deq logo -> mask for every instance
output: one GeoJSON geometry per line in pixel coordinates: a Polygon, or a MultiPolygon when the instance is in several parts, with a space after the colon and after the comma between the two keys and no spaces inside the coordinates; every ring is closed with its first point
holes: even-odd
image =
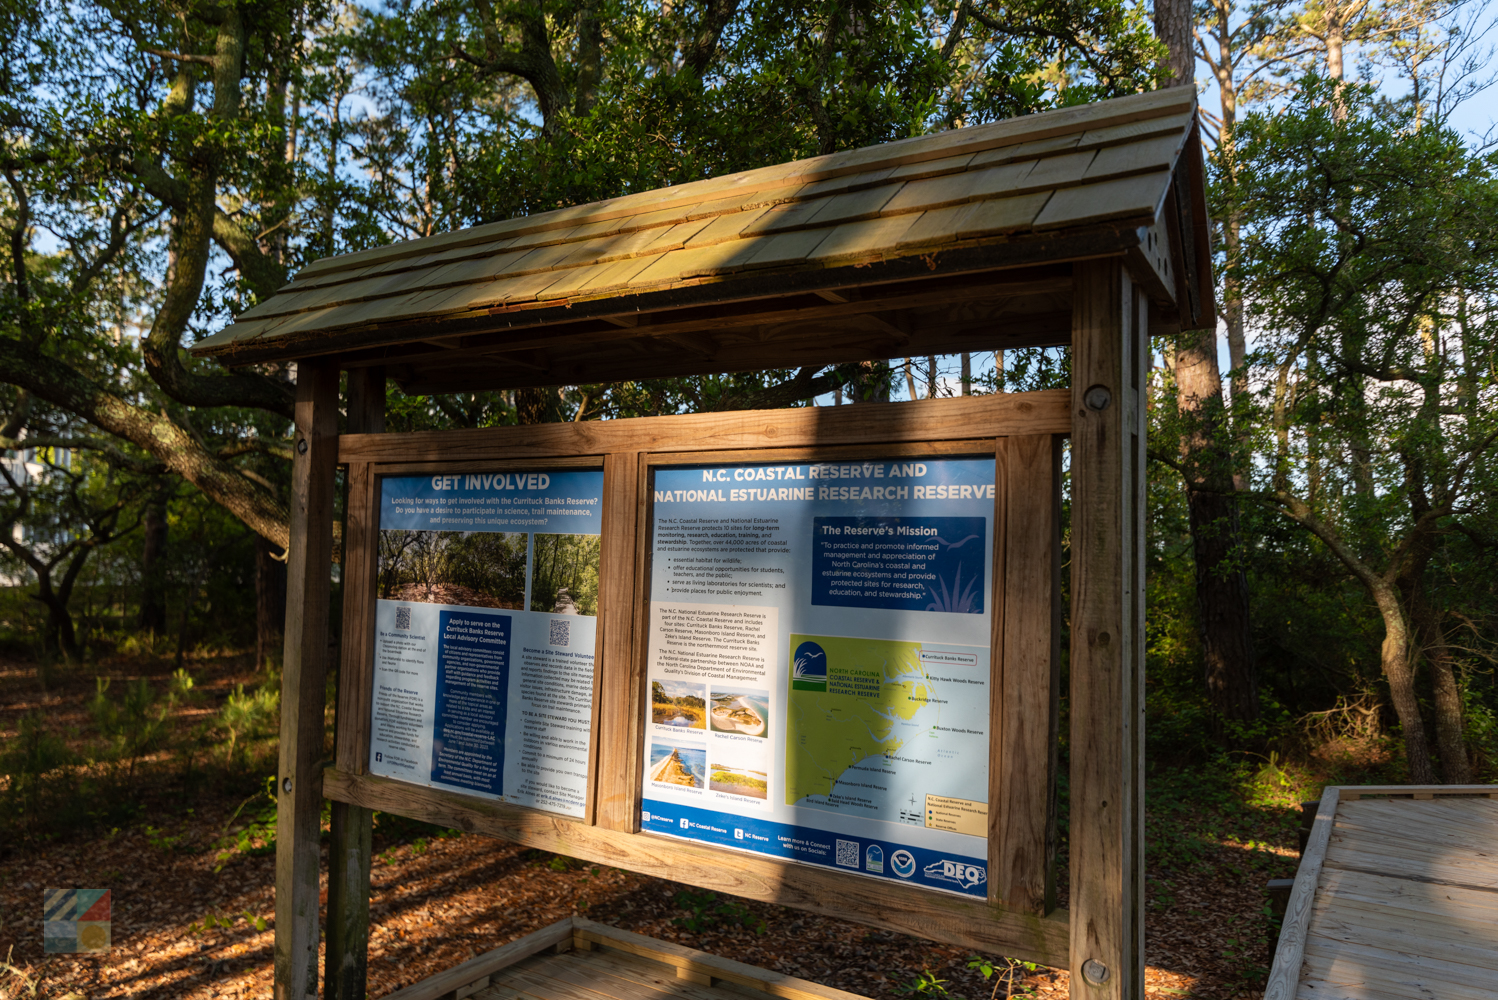
{"type": "Polygon", "coordinates": [[[890,865],[893,872],[901,878],[910,878],[916,870],[916,863],[912,854],[908,850],[901,849],[894,852],[890,858],[890,865]]]}
{"type": "Polygon", "coordinates": [[[929,865],[924,869],[925,875],[931,880],[953,882],[966,889],[986,883],[986,869],[980,866],[948,860],[943,860],[929,865]]]}

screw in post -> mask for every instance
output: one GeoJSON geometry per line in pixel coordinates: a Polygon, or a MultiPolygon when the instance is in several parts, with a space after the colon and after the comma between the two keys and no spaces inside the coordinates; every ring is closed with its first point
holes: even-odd
{"type": "Polygon", "coordinates": [[[297,447],[298,454],[305,455],[308,449],[307,439],[303,438],[298,440],[297,447]]]}
{"type": "Polygon", "coordinates": [[[1107,966],[1095,959],[1091,959],[1084,963],[1082,970],[1085,979],[1093,985],[1102,986],[1110,979],[1110,971],[1107,966]]]}
{"type": "Polygon", "coordinates": [[[1111,391],[1106,387],[1100,384],[1089,387],[1084,394],[1083,401],[1089,409],[1100,412],[1108,408],[1111,403],[1111,391]]]}
{"type": "Polygon", "coordinates": [[[292,780],[289,776],[283,779],[282,786],[284,793],[289,794],[292,789],[292,780]]]}

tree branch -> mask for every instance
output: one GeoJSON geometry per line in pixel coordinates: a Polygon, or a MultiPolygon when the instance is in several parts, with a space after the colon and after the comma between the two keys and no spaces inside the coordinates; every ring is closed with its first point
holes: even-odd
{"type": "Polygon", "coordinates": [[[234,466],[207,451],[193,436],[166,416],[131,404],[96,383],[73,366],[9,339],[0,338],[0,378],[138,447],[159,459],[168,470],[187,480],[261,536],[284,548],[289,544],[289,507],[277,494],[244,478],[234,466]]]}

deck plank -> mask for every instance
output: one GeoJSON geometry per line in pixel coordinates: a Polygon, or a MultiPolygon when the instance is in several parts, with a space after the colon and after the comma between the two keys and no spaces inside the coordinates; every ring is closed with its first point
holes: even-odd
{"type": "Polygon", "coordinates": [[[1418,789],[1392,787],[1378,790],[1394,798],[1361,798],[1369,789],[1349,788],[1350,801],[1340,801],[1316,822],[1330,827],[1306,925],[1303,956],[1288,956],[1282,940],[1274,974],[1296,976],[1295,998],[1323,1000],[1489,1000],[1498,995],[1498,802],[1473,795],[1412,799],[1418,789]]]}
{"type": "Polygon", "coordinates": [[[1433,996],[1448,1000],[1493,1000],[1494,975],[1492,971],[1408,954],[1393,955],[1378,948],[1340,942],[1321,937],[1313,928],[1307,940],[1306,963],[1312,969],[1326,969],[1333,980],[1359,976],[1371,983],[1378,982],[1413,990],[1412,996],[1433,996]]]}

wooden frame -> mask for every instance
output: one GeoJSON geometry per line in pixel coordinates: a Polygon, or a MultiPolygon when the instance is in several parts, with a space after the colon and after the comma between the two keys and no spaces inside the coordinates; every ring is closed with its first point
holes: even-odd
{"type": "MultiPolygon", "coordinates": [[[[1055,725],[1058,633],[1059,431],[1067,427],[1064,393],[1050,392],[927,402],[616,422],[450,435],[348,436],[341,449],[349,467],[346,618],[353,630],[344,644],[336,765],[323,779],[325,796],[365,814],[378,808],[603,863],[1054,965],[1067,965],[1066,915],[1054,910],[1055,725]],[[645,594],[649,570],[650,481],[653,468],[684,464],[826,460],[876,455],[993,455],[996,463],[996,503],[990,747],[990,897],[986,904],[933,891],[638,833],[643,733],[645,594]],[[442,470],[599,467],[604,469],[603,545],[588,806],[582,820],[368,775],[373,586],[353,583],[373,579],[380,477],[442,470]],[[962,435],[946,440],[918,440],[934,428],[962,435]],[[1020,560],[1006,557],[1011,538],[1020,560]]],[[[363,968],[354,960],[338,968],[363,968]]]]}
{"type": "Polygon", "coordinates": [[[1071,264],[1073,383],[1071,390],[930,401],[399,435],[382,434],[383,372],[376,366],[349,369],[348,433],[336,437],[338,359],[302,362],[297,418],[298,447],[283,702],[280,822],[289,835],[278,840],[276,997],[305,1000],[317,987],[317,781],[326,651],[327,564],[332,554],[332,493],[336,463],[347,465],[346,596],[335,766],[325,771],[319,792],[334,802],[328,902],[327,996],[350,1000],[364,996],[368,916],[370,817],[382,809],[674,880],[1071,969],[1074,997],[1126,1000],[1143,997],[1142,774],[1144,358],[1158,274],[1133,275],[1138,260],[1120,254],[1071,264]],[[603,466],[605,498],[590,774],[639,776],[641,750],[635,731],[643,696],[642,524],[649,515],[648,476],[664,456],[727,456],[954,451],[992,453],[1005,498],[1057,497],[1060,437],[1071,434],[1071,913],[1054,910],[1056,714],[1059,643],[1059,521],[1054,503],[999,502],[994,540],[1006,557],[995,577],[991,750],[1028,778],[1004,782],[991,767],[990,900],[972,900],[739,853],[693,844],[637,835],[638,781],[593,781],[581,821],[368,775],[369,640],[380,475],[443,469],[603,466]]]}
{"type": "MultiPolygon", "coordinates": [[[[345,622],[335,766],[324,773],[321,792],[335,803],[329,898],[328,996],[363,996],[370,816],[376,808],[696,885],[1071,969],[1078,997],[1142,997],[1142,689],[1143,369],[1150,313],[1121,256],[1074,265],[1073,389],[975,398],[387,436],[350,405],[349,432],[338,439],[336,459],[348,467],[345,622]],[[870,454],[993,454],[996,466],[995,552],[989,842],[990,898],[986,902],[638,833],[647,541],[650,470],[670,464],[870,454]],[[367,769],[378,481],[384,475],[522,467],[601,467],[606,478],[589,791],[581,820],[372,776],[367,769]],[[1072,434],[1072,912],[1054,910],[1056,725],[1059,669],[1059,439],[1072,434]]],[[[278,997],[311,996],[317,975],[295,933],[278,937],[278,997]]],[[[322,686],[308,627],[288,628],[288,667],[295,635],[303,669],[287,672],[307,719],[322,686]]],[[[308,380],[309,407],[299,429],[327,419],[327,377],[308,380]]],[[[304,862],[277,881],[316,887],[304,862]]],[[[325,518],[331,547],[331,500],[326,515],[310,508],[299,533],[325,518]]],[[[309,757],[310,731],[282,752],[309,757]]],[[[313,452],[326,464],[306,473],[332,479],[327,447],[313,452]]],[[[288,827],[305,822],[312,804],[296,803],[288,827]]],[[[316,573],[293,562],[309,597],[316,573]]],[[[379,369],[358,369],[359,382],[376,383],[379,369]]],[[[289,926],[316,920],[293,909],[289,926]]]]}
{"type": "Polygon", "coordinates": [[[701,986],[728,984],[743,990],[796,1000],[860,1000],[854,994],[598,923],[572,915],[445,971],[391,993],[385,1000],[464,1000],[488,986],[492,977],[527,959],[548,953],[611,951],[639,957],[672,970],[676,979],[701,986]]]}

